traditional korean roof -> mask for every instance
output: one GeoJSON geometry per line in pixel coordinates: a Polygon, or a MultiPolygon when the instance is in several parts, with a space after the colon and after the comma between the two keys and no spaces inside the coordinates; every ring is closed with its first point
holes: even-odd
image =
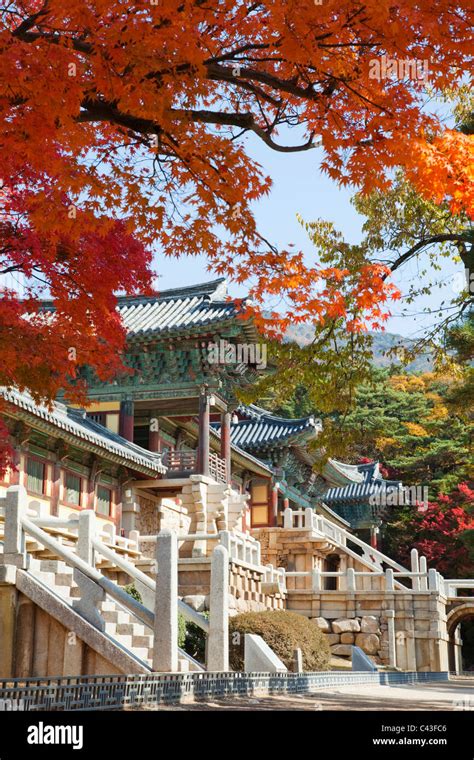
{"type": "MultiPolygon", "coordinates": [[[[220,278],[210,282],[183,288],[163,290],[152,296],[122,296],[118,298],[118,310],[129,337],[149,337],[159,335],[165,336],[186,329],[196,331],[200,328],[234,320],[240,312],[236,303],[228,298],[226,278],[220,278]]],[[[52,302],[44,302],[43,309],[52,311],[54,307],[52,302]]],[[[253,329],[247,321],[241,325],[244,331],[253,329]]]]}
{"type": "Polygon", "coordinates": [[[330,486],[336,487],[341,486],[341,487],[352,483],[363,483],[366,479],[363,472],[360,469],[358,465],[350,465],[333,459],[329,459],[323,469],[323,476],[330,486]]]}
{"type": "Polygon", "coordinates": [[[150,452],[118,435],[87,417],[85,411],[71,408],[56,402],[52,404],[51,409],[43,405],[38,405],[29,394],[6,388],[0,388],[0,395],[17,409],[29,416],[34,416],[41,423],[41,427],[54,427],[73,437],[73,443],[80,448],[81,444],[94,449],[104,456],[145,473],[154,475],[166,473],[166,468],[161,461],[161,455],[150,452]]]}
{"type": "Polygon", "coordinates": [[[323,471],[331,487],[322,496],[323,501],[329,505],[352,504],[367,502],[371,496],[383,492],[388,493],[399,490],[402,486],[401,481],[394,481],[384,480],[380,472],[380,464],[375,462],[358,465],[345,465],[334,460],[329,460],[328,469],[323,471]],[[341,485],[333,486],[334,478],[330,478],[335,473],[341,474],[352,481],[341,485]]]}
{"type": "Polygon", "coordinates": [[[387,493],[398,490],[401,484],[397,482],[378,480],[374,481],[358,483],[354,483],[341,487],[331,488],[322,495],[322,500],[329,505],[344,504],[349,504],[363,501],[367,502],[372,495],[385,491],[387,493]]]}
{"type": "Polygon", "coordinates": [[[313,417],[294,419],[287,419],[276,416],[255,405],[246,406],[242,405],[236,410],[240,417],[239,421],[231,425],[231,442],[244,450],[257,451],[313,438],[322,430],[321,422],[313,417]]]}

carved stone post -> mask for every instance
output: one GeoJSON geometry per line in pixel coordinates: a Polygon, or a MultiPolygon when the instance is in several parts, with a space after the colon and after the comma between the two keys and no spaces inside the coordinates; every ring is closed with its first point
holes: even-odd
{"type": "Polygon", "coordinates": [[[229,556],[227,549],[221,544],[214,549],[211,562],[210,607],[209,625],[210,624],[207,652],[207,671],[224,672],[229,671],[228,613],[229,556]]]}
{"type": "Polygon", "coordinates": [[[157,536],[156,549],[156,558],[158,566],[158,572],[156,580],[155,615],[153,657],[153,671],[158,672],[177,672],[178,667],[178,550],[176,534],[170,530],[164,530],[157,536]]]}

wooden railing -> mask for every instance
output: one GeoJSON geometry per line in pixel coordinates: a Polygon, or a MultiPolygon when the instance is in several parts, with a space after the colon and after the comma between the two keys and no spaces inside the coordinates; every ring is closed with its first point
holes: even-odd
{"type": "Polygon", "coordinates": [[[197,468],[197,451],[181,450],[171,451],[171,450],[164,453],[162,461],[169,471],[167,473],[168,477],[176,477],[179,475],[183,475],[195,473],[197,468]]]}
{"type": "MultiPolygon", "coordinates": [[[[169,451],[164,454],[162,460],[168,471],[168,477],[188,476],[197,472],[198,465],[197,451],[181,450],[169,451]]],[[[227,471],[226,460],[211,452],[209,456],[208,464],[209,476],[220,483],[227,483],[227,471]]]]}
{"type": "Polygon", "coordinates": [[[213,478],[220,483],[227,483],[227,471],[226,460],[221,458],[215,453],[209,453],[209,476],[213,478]]]}

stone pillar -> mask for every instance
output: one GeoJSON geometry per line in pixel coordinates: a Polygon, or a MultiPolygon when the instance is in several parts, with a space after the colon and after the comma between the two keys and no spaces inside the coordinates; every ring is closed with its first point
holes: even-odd
{"type": "Polygon", "coordinates": [[[25,549],[25,541],[21,521],[22,516],[26,513],[27,507],[27,493],[24,485],[16,485],[8,487],[6,495],[5,516],[4,545],[4,553],[0,558],[0,562],[5,565],[10,564],[19,567],[24,567],[26,562],[25,549]]]}
{"type": "Polygon", "coordinates": [[[209,438],[210,416],[210,407],[209,396],[205,393],[201,393],[199,400],[199,423],[198,456],[198,473],[207,476],[209,475],[209,438]]]}
{"type": "Polygon", "coordinates": [[[227,483],[231,483],[231,436],[230,432],[231,424],[231,415],[228,411],[221,415],[221,443],[220,454],[221,458],[225,460],[226,464],[226,479],[227,483]]]}
{"type": "Polygon", "coordinates": [[[176,534],[170,530],[164,530],[158,534],[156,544],[156,558],[158,566],[156,585],[153,658],[153,672],[178,672],[178,551],[176,534]]]}
{"type": "Polygon", "coordinates": [[[122,503],[122,515],[121,528],[125,531],[125,535],[128,535],[132,531],[137,529],[137,523],[140,507],[138,497],[134,494],[132,489],[125,489],[123,494],[122,503]]]}
{"type": "Polygon", "coordinates": [[[95,554],[92,541],[96,534],[96,516],[94,510],[84,510],[79,513],[79,522],[77,548],[76,550],[79,557],[90,565],[95,567],[95,554]]]}
{"type": "MultiPolygon", "coordinates": [[[[411,561],[411,572],[416,574],[419,573],[420,568],[419,567],[419,557],[417,549],[413,548],[410,553],[411,561]]],[[[412,588],[415,592],[420,590],[420,577],[416,576],[412,578],[412,588]]]]}
{"type": "Polygon", "coordinates": [[[225,672],[229,670],[228,614],[229,557],[227,549],[221,544],[215,548],[212,555],[211,566],[209,631],[207,651],[207,670],[214,672],[225,672]]]}
{"type": "Polygon", "coordinates": [[[159,421],[157,412],[153,412],[150,417],[149,428],[149,450],[156,453],[160,451],[159,428],[159,421]]]}
{"type": "Polygon", "coordinates": [[[133,399],[123,399],[120,404],[119,431],[121,436],[129,441],[133,442],[134,434],[134,404],[133,399]]]}
{"type": "Polygon", "coordinates": [[[389,663],[390,667],[397,667],[396,647],[395,626],[395,614],[394,610],[387,610],[386,613],[388,632],[389,663]]]}

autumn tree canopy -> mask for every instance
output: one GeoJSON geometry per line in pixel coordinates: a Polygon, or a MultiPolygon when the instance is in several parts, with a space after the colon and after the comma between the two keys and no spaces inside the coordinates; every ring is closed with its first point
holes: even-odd
{"type": "Polygon", "coordinates": [[[453,213],[473,212],[471,135],[445,126],[425,104],[439,93],[456,92],[464,78],[470,49],[469,0],[405,0],[395,3],[384,0],[271,0],[262,3],[237,0],[153,0],[126,3],[121,0],[84,0],[77,4],[58,0],[5,1],[0,11],[1,228],[0,273],[24,273],[30,282],[25,303],[12,292],[4,292],[0,304],[1,383],[28,387],[36,397],[52,398],[61,387],[77,398],[81,388],[71,388],[77,365],[90,364],[104,377],[116,370],[124,337],[114,312],[114,291],[143,291],[150,284],[152,251],[179,258],[182,254],[205,253],[214,272],[248,283],[256,309],[278,294],[288,306],[285,318],[271,325],[277,333],[290,322],[310,320],[321,323],[336,316],[353,324],[354,309],[377,325],[387,316],[387,300],[396,294],[383,265],[361,259],[356,269],[308,261],[290,246],[280,251],[261,236],[254,221],[253,204],[267,194],[272,182],[246,154],[246,141],[251,133],[271,149],[289,154],[322,145],[322,168],[335,182],[367,191],[386,188],[395,167],[402,165],[408,179],[419,192],[435,201],[448,203],[453,213]],[[56,306],[54,321],[39,312],[37,297],[44,286],[56,306]]]}

